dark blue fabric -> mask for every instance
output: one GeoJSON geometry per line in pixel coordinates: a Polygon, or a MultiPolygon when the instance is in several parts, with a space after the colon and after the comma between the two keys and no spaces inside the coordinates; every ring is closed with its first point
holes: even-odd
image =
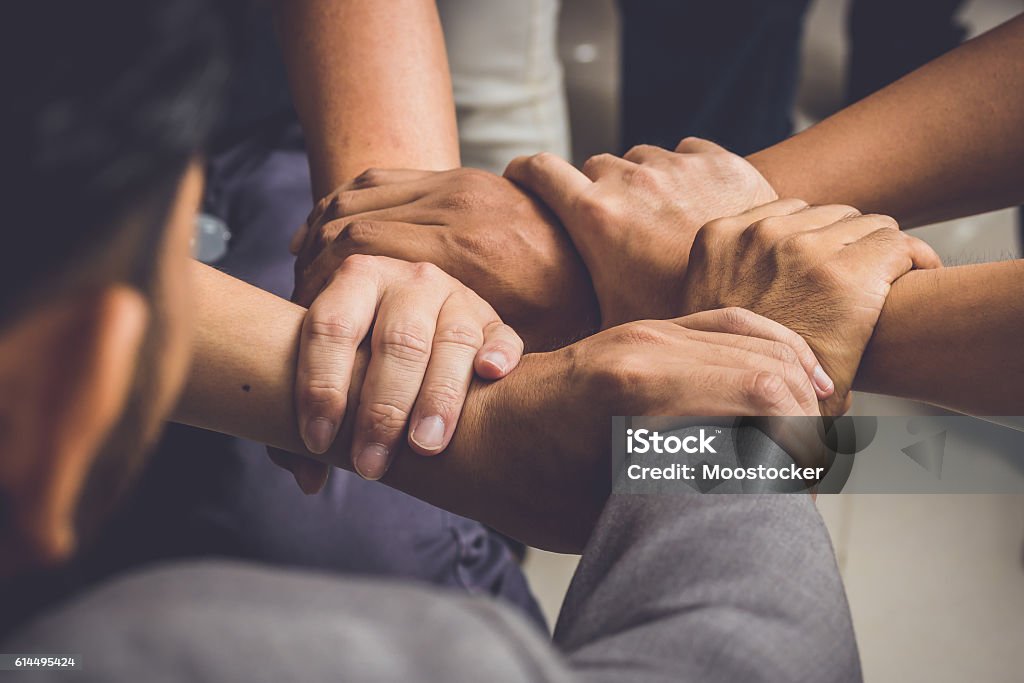
{"type": "Polygon", "coordinates": [[[637,144],[655,144],[671,149],[684,137],[693,135],[710,139],[740,154],[748,154],[780,141],[792,132],[791,114],[797,89],[803,20],[810,0],[619,0],[622,23],[622,145],[625,150],[637,144]]]}

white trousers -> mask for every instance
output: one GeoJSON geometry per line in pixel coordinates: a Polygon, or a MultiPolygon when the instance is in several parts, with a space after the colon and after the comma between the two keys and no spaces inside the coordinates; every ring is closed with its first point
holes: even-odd
{"type": "Polygon", "coordinates": [[[557,31],[560,0],[437,0],[446,39],[452,74],[463,165],[500,173],[515,156],[548,151],[568,159],[570,153],[567,110],[562,70],[557,51],[557,31]]]}

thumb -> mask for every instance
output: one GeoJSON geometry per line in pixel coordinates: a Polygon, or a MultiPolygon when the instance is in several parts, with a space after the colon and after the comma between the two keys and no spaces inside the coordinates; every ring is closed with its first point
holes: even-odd
{"type": "Polygon", "coordinates": [[[574,218],[573,209],[580,194],[593,184],[591,180],[568,162],[552,154],[542,153],[531,156],[515,158],[506,168],[505,177],[537,196],[559,219],[568,231],[574,218]]]}

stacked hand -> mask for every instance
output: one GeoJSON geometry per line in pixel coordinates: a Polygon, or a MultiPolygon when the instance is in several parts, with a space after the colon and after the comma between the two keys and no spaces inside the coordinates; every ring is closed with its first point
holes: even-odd
{"type": "MultiPolygon", "coordinates": [[[[675,154],[649,147],[638,148],[622,159],[602,156],[591,160],[582,172],[548,154],[512,162],[506,174],[539,194],[562,220],[593,277],[605,326],[638,316],[667,317],[728,306],[743,307],[782,323],[804,336],[824,366],[814,374],[820,398],[833,395],[826,407],[829,412],[842,412],[861,357],[877,321],[892,282],[913,268],[941,267],[939,257],[926,244],[899,231],[894,220],[881,216],[863,216],[850,206],[809,207],[798,199],[763,203],[775,194],[748,163],[712,145],[697,153],[675,154]],[[700,196],[710,196],[715,186],[723,196],[708,204],[722,212],[728,196],[736,215],[702,224],[687,185],[690,180],[700,196]]],[[[683,141],[693,150],[711,143],[683,141]]]]}
{"type": "MultiPolygon", "coordinates": [[[[482,501],[470,491],[445,501],[461,514],[476,518],[532,545],[561,552],[580,552],[609,494],[611,454],[610,415],[749,416],[818,416],[818,399],[810,377],[817,362],[807,344],[798,335],[779,324],[745,310],[732,308],[705,312],[673,320],[635,322],[609,329],[553,352],[525,355],[519,367],[502,381],[473,388],[466,406],[472,414],[457,434],[448,454],[428,467],[452,468],[474,481],[477,489],[502,491],[482,501]],[[483,451],[491,455],[483,462],[476,456],[483,451]]],[[[399,462],[394,471],[404,485],[416,478],[403,470],[407,462],[399,462]]],[[[414,495],[430,495],[429,490],[413,489],[414,495]]],[[[778,442],[789,450],[785,438],[778,442]]]]}
{"type": "Polygon", "coordinates": [[[295,301],[308,306],[337,267],[351,254],[381,255],[412,262],[432,262],[486,299],[505,320],[522,334],[531,352],[559,346],[579,338],[598,326],[597,304],[586,270],[567,235],[547,209],[509,181],[481,171],[461,169],[446,172],[370,170],[320,202],[293,240],[292,249],[297,255],[295,301]]]}
{"type": "Polygon", "coordinates": [[[712,143],[694,138],[683,139],[675,153],[654,146],[638,146],[621,158],[606,154],[590,158],[581,171],[550,153],[520,158],[510,164],[505,175],[541,198],[560,219],[587,266],[599,299],[603,328],[642,318],[668,318],[679,314],[677,283],[687,267],[691,245],[698,230],[711,219],[734,215],[778,198],[772,188],[748,162],[712,143]]]}
{"type": "Polygon", "coordinates": [[[813,348],[835,386],[835,395],[828,407],[830,412],[842,412],[865,348],[869,342],[893,282],[912,269],[941,267],[941,259],[927,244],[900,231],[892,217],[862,214],[852,207],[840,205],[809,207],[800,200],[780,200],[739,215],[710,222],[698,233],[680,292],[681,312],[742,305],[779,322],[803,336],[813,348]]]}
{"type": "MultiPolygon", "coordinates": [[[[295,398],[300,434],[311,453],[324,453],[334,441],[346,412],[358,346],[368,337],[372,354],[358,401],[351,452],[354,467],[364,478],[379,479],[385,474],[407,428],[410,448],[423,455],[435,455],[446,448],[453,435],[473,376],[491,380],[505,377],[519,362],[523,348],[522,341],[479,296],[432,264],[414,264],[387,258],[356,255],[348,259],[333,271],[305,317],[300,345],[295,398]]],[[[274,452],[274,461],[292,471],[302,489],[313,493],[321,488],[327,475],[327,466],[308,459],[274,452]]]]}

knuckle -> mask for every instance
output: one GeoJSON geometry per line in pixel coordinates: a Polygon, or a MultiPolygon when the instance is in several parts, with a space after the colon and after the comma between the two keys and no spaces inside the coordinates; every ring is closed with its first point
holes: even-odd
{"type": "Polygon", "coordinates": [[[642,165],[632,169],[629,173],[627,180],[629,184],[636,188],[656,190],[661,187],[661,175],[657,170],[650,166],[642,165]]]}
{"type": "Polygon", "coordinates": [[[380,235],[383,229],[382,225],[374,221],[359,220],[351,222],[343,228],[339,235],[338,239],[346,242],[354,246],[365,246],[374,242],[380,235]]]}
{"type": "Polygon", "coordinates": [[[771,347],[773,356],[778,360],[789,366],[794,366],[799,364],[799,356],[791,345],[781,342],[772,342],[771,347]]]}
{"type": "Polygon", "coordinates": [[[352,319],[334,312],[320,312],[315,308],[308,313],[310,317],[306,330],[307,343],[324,346],[353,345],[358,341],[359,333],[358,325],[352,319]]]}
{"type": "Polygon", "coordinates": [[[775,241],[781,228],[782,222],[782,218],[773,216],[761,219],[750,225],[744,232],[744,237],[748,240],[760,243],[770,243],[775,241]]]}
{"type": "Polygon", "coordinates": [[[887,229],[899,232],[900,228],[898,221],[890,216],[882,214],[868,214],[863,216],[863,218],[872,220],[879,229],[887,229]]]}
{"type": "Polygon", "coordinates": [[[353,181],[353,186],[363,188],[376,186],[380,184],[381,180],[381,169],[372,167],[367,169],[357,176],[353,181]]]}
{"type": "Polygon", "coordinates": [[[328,204],[326,215],[335,218],[343,217],[347,215],[353,199],[351,192],[343,191],[332,195],[328,204]]]}
{"type": "Polygon", "coordinates": [[[453,189],[442,196],[437,201],[437,207],[446,211],[466,211],[482,204],[482,197],[480,191],[470,186],[462,179],[453,189]]]}
{"type": "Polygon", "coordinates": [[[381,331],[374,339],[375,352],[411,363],[424,363],[430,355],[430,342],[424,329],[420,326],[409,323],[390,327],[381,331]]]}
{"type": "Polygon", "coordinates": [[[437,283],[443,281],[448,280],[449,276],[440,268],[435,264],[428,262],[419,262],[410,265],[410,269],[412,277],[418,280],[430,283],[437,283]]]}
{"type": "Polygon", "coordinates": [[[844,215],[847,220],[861,217],[862,215],[859,209],[849,205],[837,204],[832,204],[821,208],[840,214],[844,215]]]}
{"type": "Polygon", "coordinates": [[[441,345],[464,348],[474,351],[480,348],[483,343],[483,333],[479,326],[466,323],[457,323],[437,330],[434,340],[435,345],[441,345]]]}
{"type": "Polygon", "coordinates": [[[719,310],[718,315],[721,323],[724,329],[731,333],[738,334],[743,334],[750,330],[754,324],[756,319],[755,314],[748,310],[737,306],[731,306],[719,310]]]}
{"type": "Polygon", "coordinates": [[[783,406],[789,396],[787,383],[783,377],[770,371],[757,371],[748,373],[744,378],[741,389],[744,400],[753,408],[760,411],[773,412],[783,406]]]}
{"type": "Polygon", "coordinates": [[[321,375],[309,380],[299,391],[299,400],[306,406],[319,408],[328,411],[335,410],[339,412],[344,409],[347,397],[341,390],[338,382],[333,379],[331,375],[321,375]]]}
{"type": "Polygon", "coordinates": [[[555,155],[549,152],[540,152],[527,157],[523,161],[523,166],[527,172],[537,172],[551,165],[555,159],[555,155]]]}
{"type": "Polygon", "coordinates": [[[371,270],[380,268],[381,264],[380,257],[357,253],[349,256],[344,260],[336,273],[340,273],[347,270],[350,271],[365,272],[371,270]]]}
{"type": "Polygon", "coordinates": [[[606,153],[601,153],[599,154],[593,155],[586,160],[583,166],[583,170],[584,174],[588,174],[588,170],[593,170],[605,165],[613,159],[613,155],[606,153]]]}
{"type": "Polygon", "coordinates": [[[793,254],[803,254],[814,250],[815,244],[817,238],[807,231],[789,236],[780,242],[780,246],[785,252],[793,254]]]}
{"type": "Polygon", "coordinates": [[[643,346],[660,345],[666,342],[666,333],[650,322],[638,322],[620,326],[617,330],[617,340],[621,343],[633,346],[643,346]]]}
{"type": "Polygon", "coordinates": [[[718,220],[707,223],[697,230],[691,250],[691,262],[698,259],[707,259],[714,251],[715,245],[720,241],[720,237],[723,231],[723,224],[718,220]]]}
{"type": "Polygon", "coordinates": [[[364,428],[378,435],[393,434],[402,431],[408,422],[409,410],[394,402],[383,400],[374,400],[363,407],[363,422],[364,428]]]}
{"type": "Polygon", "coordinates": [[[447,422],[449,418],[454,411],[454,407],[464,399],[466,392],[464,385],[453,378],[439,378],[431,383],[430,387],[425,387],[423,393],[423,401],[430,408],[429,413],[438,414],[447,422]]]}

